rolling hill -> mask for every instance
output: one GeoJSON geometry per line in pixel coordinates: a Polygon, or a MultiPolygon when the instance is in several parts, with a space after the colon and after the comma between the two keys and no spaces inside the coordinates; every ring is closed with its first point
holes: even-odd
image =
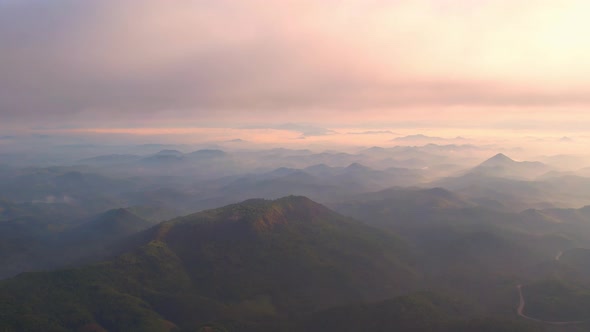
{"type": "Polygon", "coordinates": [[[64,331],[84,329],[119,331],[164,331],[173,326],[192,328],[216,322],[237,331],[274,331],[285,320],[333,306],[387,298],[417,288],[421,277],[411,266],[412,258],[407,248],[399,239],[344,217],[304,197],[287,197],[276,201],[252,200],[175,219],[158,225],[134,237],[137,247],[110,261],[76,269],[41,273],[27,273],[0,283],[0,328],[9,331],[45,331],[47,326],[64,331]]]}
{"type": "MultiPolygon", "coordinates": [[[[50,220],[55,217],[48,213],[34,210],[28,215],[21,216],[6,220],[0,222],[0,278],[10,277],[22,272],[27,271],[51,269],[102,257],[109,254],[113,250],[112,246],[119,240],[153,226],[154,222],[143,219],[126,209],[115,209],[100,214],[92,218],[59,224],[50,220]]],[[[20,213],[26,214],[27,210],[20,213]]]]}

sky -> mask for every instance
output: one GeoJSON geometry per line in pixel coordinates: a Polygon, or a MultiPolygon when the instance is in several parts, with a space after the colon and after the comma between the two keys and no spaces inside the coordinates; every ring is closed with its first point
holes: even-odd
{"type": "Polygon", "coordinates": [[[315,139],[326,136],[352,140],[365,135],[382,138],[419,132],[450,137],[462,135],[573,136],[585,136],[590,125],[590,43],[586,42],[590,31],[590,2],[583,0],[322,0],[168,0],[0,0],[0,130],[3,134],[42,133],[154,135],[183,137],[271,141],[315,139]]]}

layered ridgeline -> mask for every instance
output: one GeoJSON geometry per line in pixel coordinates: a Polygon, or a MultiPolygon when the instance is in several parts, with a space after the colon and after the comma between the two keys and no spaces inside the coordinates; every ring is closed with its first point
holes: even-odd
{"type": "Polygon", "coordinates": [[[346,218],[304,197],[289,197],[274,201],[252,200],[218,209],[206,211],[163,223],[136,236],[127,242],[139,243],[138,247],[110,261],[81,268],[51,272],[26,273],[0,284],[0,330],[13,331],[105,331],[164,331],[176,326],[193,331],[204,324],[217,323],[232,331],[253,331],[276,330],[280,324],[297,320],[307,314],[330,307],[388,298],[417,288],[421,278],[411,267],[411,258],[405,246],[397,238],[346,218]]]}
{"type": "Polygon", "coordinates": [[[516,161],[501,153],[499,153],[469,171],[472,174],[479,174],[488,176],[513,178],[522,179],[532,179],[545,173],[549,172],[551,168],[541,162],[521,161],[516,161]]]}
{"type": "MultiPolygon", "coordinates": [[[[79,268],[48,272],[26,273],[0,283],[0,331],[258,331],[385,331],[396,330],[421,332],[482,331],[542,331],[540,326],[525,320],[515,321],[512,297],[504,304],[504,318],[481,319],[480,307],[456,298],[414,291],[424,288],[439,289],[430,278],[417,271],[421,259],[391,232],[383,231],[342,216],[304,197],[291,196],[273,201],[252,200],[175,219],[123,239],[123,253],[112,260],[79,268]]],[[[105,234],[134,231],[146,224],[128,211],[114,210],[75,231],[82,236],[88,230],[105,234]]]]}
{"type": "Polygon", "coordinates": [[[361,304],[332,308],[315,313],[301,324],[298,331],[317,332],[333,331],[342,332],[373,331],[377,332],[386,331],[431,332],[535,332],[546,331],[541,325],[535,324],[522,320],[496,318],[469,318],[473,312],[472,308],[451,298],[430,292],[423,292],[369,304],[361,304]]]}
{"type": "Polygon", "coordinates": [[[0,208],[6,207],[4,215],[0,212],[0,278],[11,277],[21,272],[62,267],[69,264],[83,262],[104,257],[112,252],[113,244],[126,237],[153,226],[156,222],[144,219],[133,213],[131,208],[110,210],[99,214],[91,218],[73,221],[55,222],[53,218],[57,218],[59,214],[46,213],[42,210],[36,210],[25,204],[0,203],[0,208]]]}
{"type": "Polygon", "coordinates": [[[469,198],[473,203],[501,211],[518,212],[528,209],[569,208],[587,205],[590,200],[590,179],[573,173],[553,171],[551,167],[539,162],[522,161],[522,162],[515,161],[503,154],[498,154],[475,167],[466,170],[451,177],[444,178],[433,181],[429,186],[442,187],[469,198]]]}

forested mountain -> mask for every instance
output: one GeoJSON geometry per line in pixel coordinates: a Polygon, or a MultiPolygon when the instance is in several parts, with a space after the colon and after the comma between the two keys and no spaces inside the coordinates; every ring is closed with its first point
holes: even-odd
{"type": "Polygon", "coordinates": [[[590,47],[586,38],[590,29],[590,1],[364,0],[327,1],[209,0],[0,0],[0,332],[590,332],[590,47]]]}
{"type": "Polygon", "coordinates": [[[420,285],[421,275],[412,268],[412,256],[401,240],[339,215],[303,197],[288,197],[275,201],[253,200],[172,220],[161,224],[138,235],[139,246],[111,261],[82,268],[57,272],[24,274],[1,285],[0,296],[5,306],[2,311],[4,328],[17,331],[25,327],[32,329],[53,326],[74,330],[91,326],[99,326],[108,330],[162,330],[171,322],[180,327],[196,326],[213,321],[234,320],[246,329],[257,330],[270,322],[280,323],[287,317],[296,317],[332,306],[386,298],[415,289],[420,285]],[[68,301],[49,304],[62,297],[68,301]],[[120,303],[107,309],[107,303],[120,303]],[[28,315],[29,309],[36,313],[34,317],[28,315]],[[77,314],[69,312],[75,306],[77,314]]]}
{"type": "MultiPolygon", "coordinates": [[[[237,154],[208,148],[189,153],[169,148],[147,155],[112,155],[83,161],[89,165],[0,169],[0,211],[2,278],[12,278],[0,282],[1,327],[8,331],[196,331],[345,331],[365,328],[370,331],[405,330],[419,332],[482,331],[553,331],[552,325],[533,320],[571,319],[585,320],[585,312],[566,309],[584,302],[590,282],[584,248],[590,246],[590,213],[575,203],[587,201],[586,178],[547,172],[534,180],[527,176],[546,167],[538,163],[520,163],[501,155],[462,170],[440,154],[452,151],[476,151],[476,147],[432,146],[422,148],[390,149],[369,148],[357,154],[329,152],[320,154],[284,149],[237,154]],[[377,165],[395,164],[392,158],[410,158],[399,164],[431,164],[423,168],[381,167],[377,165]],[[262,167],[251,159],[262,156],[276,158],[262,167]],[[523,317],[518,317],[519,291],[523,291],[523,317]],[[273,162],[296,167],[274,167],[273,162]]],[[[582,323],[575,323],[566,331],[583,329],[582,323]]]]}

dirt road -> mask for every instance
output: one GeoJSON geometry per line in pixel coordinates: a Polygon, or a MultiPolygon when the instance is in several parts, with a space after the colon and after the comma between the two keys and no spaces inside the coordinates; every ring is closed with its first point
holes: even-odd
{"type": "Polygon", "coordinates": [[[526,305],[526,302],[523,295],[522,289],[522,285],[520,283],[517,287],[520,299],[519,304],[517,308],[517,313],[520,317],[533,321],[546,324],[557,325],[571,325],[584,323],[584,321],[547,321],[531,317],[524,314],[524,310],[526,305]]]}

